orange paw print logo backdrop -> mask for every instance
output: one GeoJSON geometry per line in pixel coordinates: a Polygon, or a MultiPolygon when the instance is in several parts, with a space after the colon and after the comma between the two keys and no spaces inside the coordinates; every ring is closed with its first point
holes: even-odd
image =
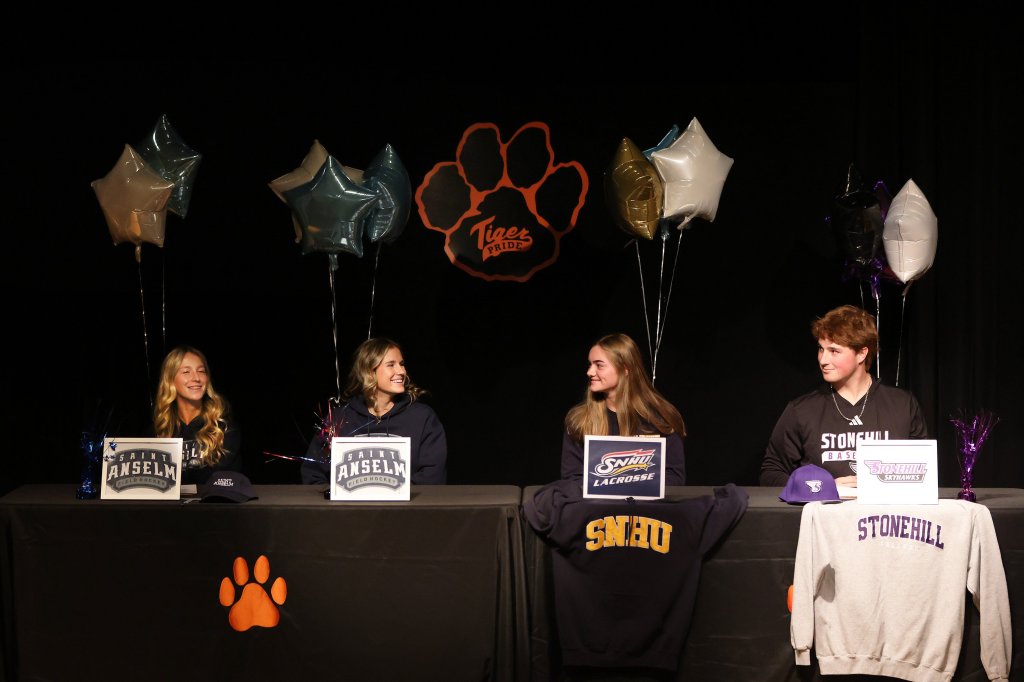
{"type": "Polygon", "coordinates": [[[262,554],[257,560],[253,568],[252,577],[256,582],[250,581],[249,568],[244,558],[238,556],[233,563],[232,578],[225,577],[221,582],[219,593],[219,600],[222,606],[229,607],[228,620],[231,627],[237,631],[246,631],[255,626],[271,628],[278,624],[280,617],[278,606],[283,604],[287,596],[287,586],[284,578],[278,577],[273,583],[268,594],[265,586],[270,576],[270,561],[262,554]],[[241,596],[237,594],[236,585],[242,589],[241,596]]]}
{"type": "Polygon", "coordinates": [[[537,271],[554,263],[558,259],[560,239],[574,228],[587,193],[589,182],[583,166],[575,161],[556,163],[548,125],[534,121],[521,127],[507,142],[503,142],[498,127],[491,123],[477,123],[466,129],[457,148],[455,161],[438,162],[426,175],[414,196],[425,227],[445,234],[445,251],[452,263],[469,274],[487,280],[526,281],[537,271]]]}

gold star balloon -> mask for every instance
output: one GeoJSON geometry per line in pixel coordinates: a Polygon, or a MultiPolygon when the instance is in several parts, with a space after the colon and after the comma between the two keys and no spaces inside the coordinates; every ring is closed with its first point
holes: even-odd
{"type": "Polygon", "coordinates": [[[611,163],[604,175],[605,197],[617,225],[628,234],[652,240],[657,231],[662,212],[663,192],[662,182],[655,168],[631,139],[625,137],[618,147],[611,163]]]}
{"type": "Polygon", "coordinates": [[[107,175],[91,183],[107,222],[114,245],[127,241],[135,245],[135,257],[141,261],[141,243],[148,242],[163,248],[165,235],[166,207],[175,183],[164,178],[148,166],[142,158],[131,146],[126,144],[120,158],[107,175]]]}

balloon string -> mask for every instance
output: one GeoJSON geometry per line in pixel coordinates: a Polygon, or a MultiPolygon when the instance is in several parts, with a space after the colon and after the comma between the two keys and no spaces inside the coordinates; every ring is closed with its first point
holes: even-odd
{"type": "Polygon", "coordinates": [[[166,355],[167,350],[166,333],[166,256],[163,252],[161,255],[161,296],[162,330],[162,337],[161,356],[166,355]]]}
{"type": "Polygon", "coordinates": [[[333,340],[335,355],[337,401],[339,405],[341,401],[340,376],[340,368],[338,350],[337,327],[336,305],[335,286],[334,268],[329,266],[329,276],[332,304],[332,326],[333,340]]]}
{"type": "Polygon", "coordinates": [[[880,361],[881,351],[881,340],[880,317],[880,294],[876,293],[875,295],[876,315],[876,330],[879,340],[878,348],[876,352],[876,376],[879,380],[881,377],[880,361]]]}
{"type": "MultiPolygon", "coordinates": [[[[674,284],[674,279],[677,268],[681,242],[682,232],[678,231],[677,247],[673,263],[672,273],[670,278],[668,291],[665,298],[665,305],[664,316],[667,321],[667,314],[673,288],[674,284]]],[[[664,322],[660,328],[660,332],[657,339],[654,354],[654,359],[652,362],[652,384],[655,376],[656,359],[660,349],[663,334],[666,325],[664,322]]]]}
{"type": "Polygon", "coordinates": [[[647,303],[640,251],[639,240],[635,239],[633,241],[635,246],[638,264],[638,269],[640,276],[640,281],[643,309],[645,326],[646,328],[649,351],[649,355],[653,356],[653,348],[651,338],[649,319],[649,314],[647,308],[647,303]]]}
{"type": "Polygon", "coordinates": [[[895,384],[898,388],[899,384],[900,369],[901,365],[902,348],[903,332],[905,316],[906,296],[906,289],[904,289],[902,296],[901,314],[897,363],[896,379],[895,384]]]}
{"type": "Polygon", "coordinates": [[[652,355],[652,384],[656,377],[657,352],[661,336],[662,314],[662,297],[666,246],[667,236],[662,238],[661,259],[660,266],[658,292],[658,298],[657,315],[655,333],[655,346],[652,355]]]}
{"type": "Polygon", "coordinates": [[[142,327],[144,346],[144,352],[147,382],[147,394],[149,399],[151,411],[154,407],[153,398],[150,391],[151,378],[149,364],[148,338],[144,298],[143,276],[142,274],[141,259],[137,257],[139,280],[139,286],[142,322],[142,327]]]}
{"type": "Polygon", "coordinates": [[[379,242],[377,246],[371,283],[370,307],[369,312],[369,326],[367,339],[372,338],[372,326],[374,305],[375,293],[375,286],[381,251],[381,245],[379,242]]]}

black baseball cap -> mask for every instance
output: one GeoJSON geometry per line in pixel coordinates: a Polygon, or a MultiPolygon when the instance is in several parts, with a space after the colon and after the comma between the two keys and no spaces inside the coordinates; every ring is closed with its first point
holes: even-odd
{"type": "Polygon", "coordinates": [[[232,471],[220,471],[213,473],[207,481],[199,487],[199,494],[203,502],[243,502],[258,498],[249,479],[243,473],[232,471]]]}

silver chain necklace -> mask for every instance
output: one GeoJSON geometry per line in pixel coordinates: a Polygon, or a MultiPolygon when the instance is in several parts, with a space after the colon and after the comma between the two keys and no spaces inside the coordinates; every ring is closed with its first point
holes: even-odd
{"type": "Polygon", "coordinates": [[[868,390],[864,393],[863,404],[859,414],[852,418],[846,417],[839,407],[836,397],[836,391],[833,386],[831,390],[834,404],[837,411],[843,419],[848,421],[851,426],[863,425],[861,418],[864,414],[868,400],[868,396],[871,386],[870,384],[868,390]]]}

